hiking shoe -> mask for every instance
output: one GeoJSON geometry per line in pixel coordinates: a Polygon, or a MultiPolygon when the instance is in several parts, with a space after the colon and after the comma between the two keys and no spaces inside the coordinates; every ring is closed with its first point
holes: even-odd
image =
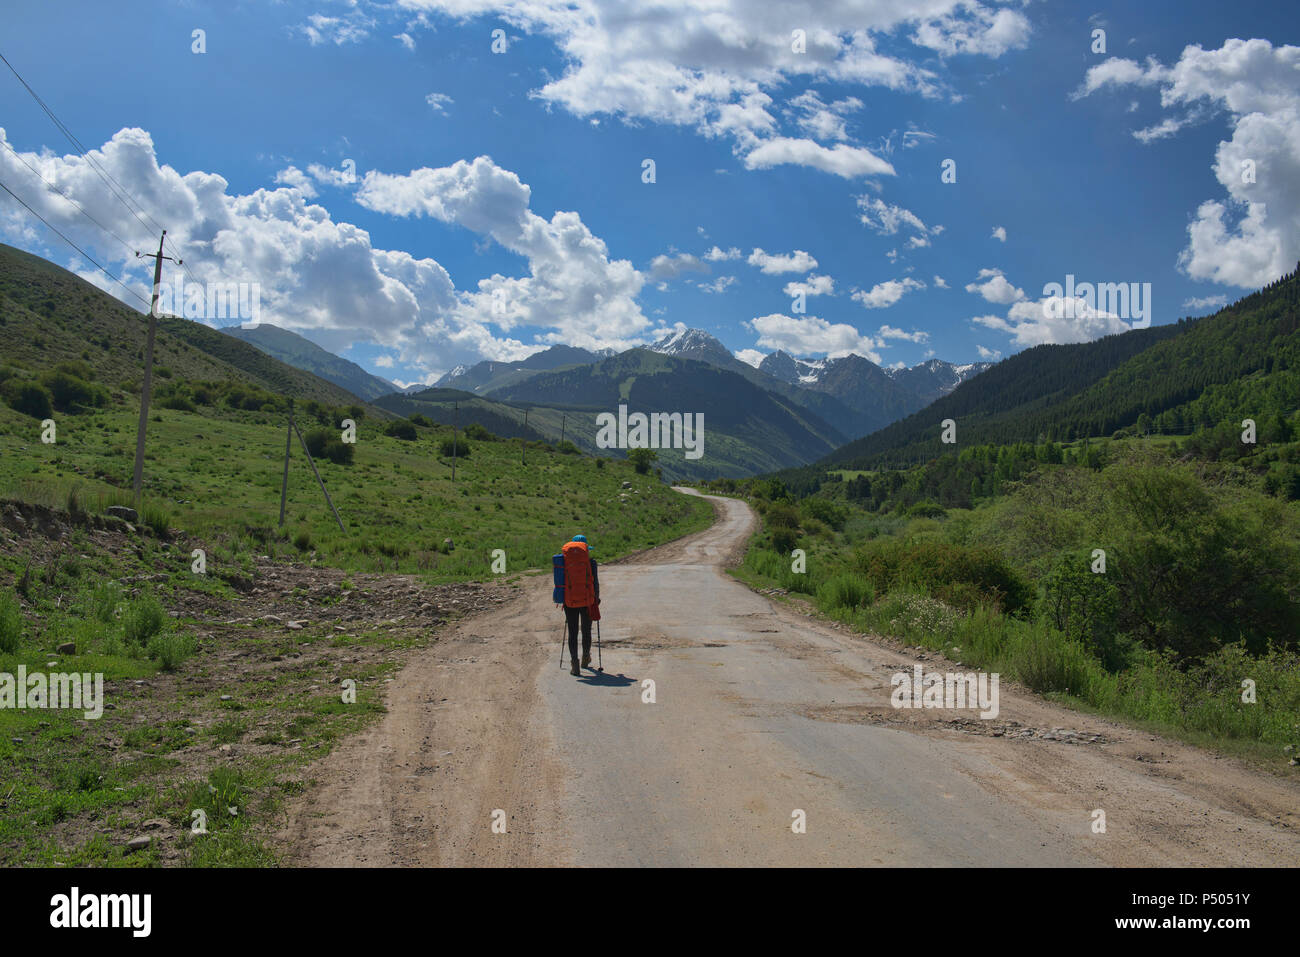
{"type": "Polygon", "coordinates": [[[582,664],[583,667],[591,667],[591,657],[588,651],[583,655],[582,664]]]}
{"type": "Polygon", "coordinates": [[[581,672],[579,667],[575,660],[571,668],[570,674],[576,676],[580,676],[581,672]]]}

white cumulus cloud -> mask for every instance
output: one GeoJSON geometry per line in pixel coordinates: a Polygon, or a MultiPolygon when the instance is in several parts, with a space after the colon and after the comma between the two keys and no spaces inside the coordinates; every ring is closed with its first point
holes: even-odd
{"type": "Polygon", "coordinates": [[[801,249],[786,255],[766,253],[762,248],[754,248],[747,260],[749,265],[758,267],[764,274],[775,275],[792,272],[805,273],[817,267],[818,263],[814,257],[801,249]]]}
{"type": "Polygon", "coordinates": [[[897,302],[909,291],[925,288],[923,283],[908,277],[898,280],[889,280],[875,285],[868,291],[857,290],[850,297],[855,301],[859,302],[866,308],[885,308],[893,305],[897,302]]]}
{"type": "Polygon", "coordinates": [[[882,345],[869,336],[864,336],[853,326],[843,323],[833,324],[824,319],[812,316],[796,318],[777,313],[755,318],[745,323],[759,335],[757,345],[764,348],[784,350],[795,355],[808,355],[823,354],[833,358],[855,353],[878,364],[882,361],[876,349],[882,345]]]}
{"type": "Polygon", "coordinates": [[[1227,113],[1232,138],[1218,143],[1212,171],[1226,195],[1201,202],[1188,228],[1188,244],[1179,255],[1179,267],[1191,278],[1247,288],[1263,286],[1293,268],[1300,256],[1300,46],[1275,46],[1266,39],[1229,39],[1217,50],[1188,45],[1172,68],[1150,59],[1143,66],[1131,60],[1112,58],[1088,70],[1076,97],[1083,97],[1107,87],[1159,87],[1161,107],[1176,114],[1135,134],[1145,142],[1176,135],[1183,127],[1214,111],[1227,113]]]}
{"type": "Polygon", "coordinates": [[[1008,304],[1026,299],[1024,291],[1015,287],[1006,279],[1001,270],[994,268],[980,269],[977,280],[965,286],[966,291],[981,295],[986,301],[998,304],[1008,304]]]}

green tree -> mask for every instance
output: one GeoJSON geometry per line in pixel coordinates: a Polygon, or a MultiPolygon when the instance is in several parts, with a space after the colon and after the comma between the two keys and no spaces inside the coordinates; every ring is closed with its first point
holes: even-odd
{"type": "Polygon", "coordinates": [[[657,452],[651,449],[645,448],[636,448],[628,450],[628,458],[632,463],[637,474],[647,474],[653,462],[657,461],[657,452]]]}

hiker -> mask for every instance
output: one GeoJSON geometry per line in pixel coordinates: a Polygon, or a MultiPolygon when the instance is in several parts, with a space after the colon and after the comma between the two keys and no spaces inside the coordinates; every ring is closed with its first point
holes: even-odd
{"type": "Polygon", "coordinates": [[[590,667],[591,625],[593,618],[599,619],[600,593],[596,561],[590,557],[588,544],[584,535],[579,534],[563,547],[560,555],[553,556],[553,564],[555,569],[553,598],[558,608],[563,606],[566,618],[571,662],[571,674],[577,676],[581,674],[578,660],[577,639],[579,624],[582,632],[582,666],[590,667]]]}

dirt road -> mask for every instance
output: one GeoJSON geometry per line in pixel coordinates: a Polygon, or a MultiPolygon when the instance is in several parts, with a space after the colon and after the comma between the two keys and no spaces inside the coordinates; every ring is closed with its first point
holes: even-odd
{"type": "Polygon", "coordinates": [[[891,676],[921,663],[926,672],[967,671],[931,654],[914,656],[805,618],[730,579],[722,569],[736,559],[756,520],[745,503],[715,497],[718,521],[708,530],[602,570],[604,671],[575,678],[559,665],[561,615],[551,603],[549,575],[529,580],[523,597],[465,622],[411,662],[391,686],[386,718],[312,769],[319,784],[293,812],[283,836],[291,861],[316,865],[1220,865],[1300,865],[1300,785],[1176,743],[1063,709],[1003,683],[998,718],[982,721],[975,711],[897,710],[890,705],[891,676]],[[1105,833],[1094,833],[1097,810],[1105,813],[1105,833]],[[799,811],[807,830],[794,832],[799,811]]]}

